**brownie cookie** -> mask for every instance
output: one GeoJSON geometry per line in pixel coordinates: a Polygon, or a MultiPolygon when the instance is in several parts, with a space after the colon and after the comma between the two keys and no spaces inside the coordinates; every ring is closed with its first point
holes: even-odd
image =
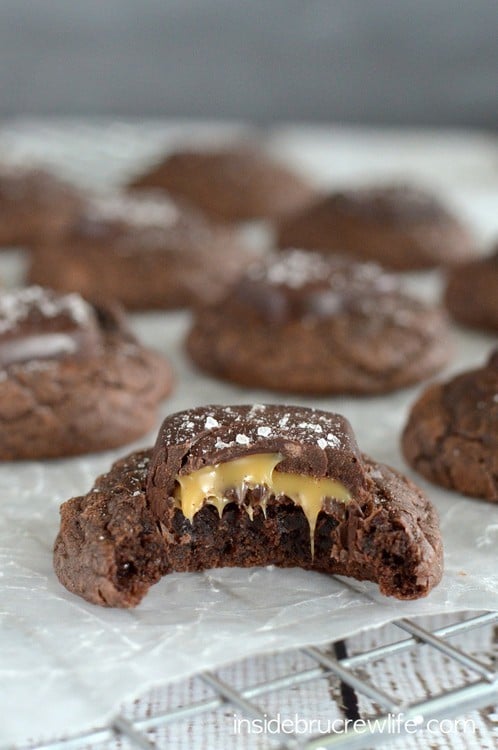
{"type": "Polygon", "coordinates": [[[168,156],[149,171],[135,179],[130,186],[134,188],[162,188],[174,195],[187,200],[213,219],[221,221],[241,221],[262,218],[275,218],[305,205],[313,196],[315,191],[304,179],[285,166],[272,160],[265,152],[254,147],[243,145],[214,151],[179,151],[168,156]]]}
{"type": "Polygon", "coordinates": [[[260,387],[278,391],[321,394],[332,393],[376,394],[390,391],[419,381],[437,372],[448,360],[450,349],[445,314],[401,292],[396,279],[373,264],[357,263],[343,256],[326,256],[305,251],[291,250],[271,256],[250,268],[219,302],[198,311],[186,343],[188,354],[199,367],[212,375],[250,387],[260,387]]]}
{"type": "Polygon", "coordinates": [[[102,196],[87,205],[87,209],[69,229],[56,240],[48,243],[33,257],[29,275],[30,281],[64,291],[76,291],[88,297],[117,299],[128,309],[172,309],[208,302],[218,297],[226,284],[237,278],[243,268],[254,256],[229,228],[212,226],[196,212],[170,200],[163,193],[157,192],[102,196]]]}
{"type": "Polygon", "coordinates": [[[360,189],[334,193],[321,198],[283,221],[278,229],[278,245],[283,248],[292,246],[329,252],[345,252],[361,260],[378,262],[388,268],[400,271],[421,269],[458,263],[467,260],[475,255],[474,244],[468,229],[433,196],[421,190],[406,186],[360,189]]]}
{"type": "Polygon", "coordinates": [[[72,219],[83,204],[83,196],[73,187],[45,170],[18,166],[0,165],[0,247],[5,246],[25,245],[32,246],[44,238],[58,232],[72,219]]]}
{"type": "Polygon", "coordinates": [[[445,383],[433,385],[423,392],[412,408],[402,438],[402,449],[407,462],[421,474],[431,481],[464,494],[498,503],[498,348],[484,367],[464,372],[445,383]]]}
{"type": "Polygon", "coordinates": [[[455,267],[449,274],[445,297],[446,306],[454,319],[464,325],[489,331],[498,331],[498,246],[493,255],[455,267]]]}
{"type": "Polygon", "coordinates": [[[133,454],[115,464],[109,473],[99,478],[88,495],[71,499],[62,505],[60,531],[55,544],[55,571],[65,587],[91,602],[105,606],[134,607],[161,576],[174,571],[198,571],[215,567],[269,565],[302,568],[377,582],[382,593],[406,600],[425,596],[439,581],[442,574],[442,545],[436,512],[423,492],[402,475],[360,453],[349,423],[341,416],[317,410],[291,406],[205,406],[175,414],[165,419],[153,450],[133,454]]]}
{"type": "Polygon", "coordinates": [[[39,287],[32,287],[0,295],[0,460],[53,458],[109,449],[131,442],[152,428],[157,417],[158,402],[171,390],[172,377],[169,365],[162,357],[140,345],[125,325],[120,310],[105,304],[93,306],[75,294],[63,296],[39,287]]]}

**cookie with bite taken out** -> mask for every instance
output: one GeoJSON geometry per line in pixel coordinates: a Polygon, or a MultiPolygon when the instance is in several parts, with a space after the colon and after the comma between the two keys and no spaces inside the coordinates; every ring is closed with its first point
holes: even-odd
{"type": "Polygon", "coordinates": [[[98,605],[121,607],[134,607],[161,577],[173,571],[198,571],[216,567],[271,565],[302,568],[377,582],[383,594],[406,600],[426,596],[442,576],[442,545],[436,511],[422,491],[393,469],[361,454],[348,421],[340,415],[302,407],[275,405],[203,406],[166,417],[153,449],[129,455],[96,480],[92,490],[61,505],[61,527],[55,545],[54,566],[60,580],[70,591],[98,605]]]}

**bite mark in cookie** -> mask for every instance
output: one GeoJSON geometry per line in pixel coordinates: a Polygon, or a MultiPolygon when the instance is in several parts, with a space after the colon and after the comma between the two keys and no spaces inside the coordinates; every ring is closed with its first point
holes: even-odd
{"type": "Polygon", "coordinates": [[[318,410],[270,405],[202,407],[173,415],[164,421],[153,451],[129,456],[97,480],[95,487],[86,496],[70,500],[61,507],[61,529],[55,545],[55,569],[63,585],[92,602],[109,606],[134,606],[163,574],[174,571],[196,571],[214,567],[266,565],[293,566],[377,582],[384,594],[410,599],[426,595],[442,575],[442,547],[436,512],[422,492],[404,477],[360,453],[348,422],[343,417],[318,410]]]}

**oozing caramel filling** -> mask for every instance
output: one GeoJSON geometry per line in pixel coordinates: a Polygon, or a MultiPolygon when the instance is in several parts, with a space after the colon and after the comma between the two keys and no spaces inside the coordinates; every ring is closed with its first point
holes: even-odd
{"type": "MultiPolygon", "coordinates": [[[[311,552],[314,553],[314,535],[317,519],[322,507],[324,499],[331,498],[346,503],[352,499],[348,489],[340,482],[329,478],[319,478],[276,471],[277,465],[283,460],[283,456],[277,452],[267,454],[256,454],[205,467],[187,475],[177,475],[176,479],[179,486],[175,495],[176,503],[186,518],[192,521],[196,513],[206,504],[215,505],[221,518],[225,506],[232,501],[234,490],[238,498],[243,498],[246,491],[258,488],[265,488],[258,504],[266,516],[267,499],[271,496],[285,496],[301,507],[309,523],[311,552]],[[231,499],[226,497],[231,494],[231,499]]],[[[242,504],[252,521],[254,508],[246,504],[242,504]]]]}

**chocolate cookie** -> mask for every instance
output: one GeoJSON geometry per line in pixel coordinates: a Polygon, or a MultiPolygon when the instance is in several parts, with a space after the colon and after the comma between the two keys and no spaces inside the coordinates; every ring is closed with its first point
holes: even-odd
{"type": "Polygon", "coordinates": [[[128,443],[145,433],[154,426],[159,401],[170,392],[172,379],[170,367],[162,357],[140,345],[125,325],[120,310],[105,304],[92,306],[76,294],[63,296],[39,287],[32,287],[0,295],[0,460],[52,458],[109,449],[128,443]]]}
{"type": "Polygon", "coordinates": [[[251,387],[260,387],[278,391],[324,394],[329,393],[373,394],[387,392],[421,380],[435,373],[447,362],[450,351],[446,319],[443,313],[403,293],[394,277],[385,273],[377,265],[357,263],[342,256],[327,256],[304,251],[293,250],[276,254],[251,267],[220,301],[198,311],[186,343],[188,354],[200,368],[217,377],[251,387]]]}
{"type": "Polygon", "coordinates": [[[464,264],[452,269],[449,275],[445,296],[446,305],[450,313],[455,320],[464,325],[489,331],[498,331],[498,246],[493,255],[464,264]]]}
{"type": "Polygon", "coordinates": [[[128,309],[166,309],[186,307],[216,299],[227,284],[236,279],[254,256],[230,228],[210,226],[198,213],[170,200],[160,191],[146,194],[113,195],[96,199],[65,234],[41,248],[33,259],[29,274],[30,281],[64,291],[77,291],[85,296],[117,299],[128,309]]]}
{"type": "Polygon", "coordinates": [[[498,348],[484,367],[462,373],[447,382],[430,386],[415,403],[411,410],[402,438],[402,448],[407,462],[421,474],[433,482],[465,494],[498,503],[498,348]]]}
{"type": "Polygon", "coordinates": [[[131,184],[131,188],[162,188],[174,195],[187,200],[213,219],[230,222],[264,218],[275,218],[301,207],[313,197],[315,191],[304,179],[285,166],[272,160],[265,152],[254,147],[242,145],[215,151],[179,151],[168,156],[149,171],[135,179],[131,184]]]}
{"type": "Polygon", "coordinates": [[[382,593],[406,600],[424,596],[439,582],[442,572],[442,546],[436,512],[423,492],[402,475],[360,453],[349,423],[343,417],[322,411],[292,406],[206,406],[174,414],[165,420],[153,450],[133,454],[115,464],[109,473],[100,477],[87,495],[69,500],[61,507],[61,528],[55,544],[55,570],[61,582],[73,592],[98,605],[134,607],[161,576],[173,571],[197,571],[215,567],[269,565],[302,568],[378,582],[382,593]]]}
{"type": "Polygon", "coordinates": [[[458,263],[467,260],[475,255],[474,242],[467,228],[432,195],[415,188],[404,186],[361,189],[333,193],[321,198],[283,221],[278,230],[278,245],[283,248],[296,247],[329,252],[345,252],[361,260],[378,262],[388,268],[401,271],[421,269],[458,263]]]}
{"type": "Polygon", "coordinates": [[[0,166],[0,246],[35,245],[42,239],[57,233],[72,219],[83,204],[83,197],[76,189],[45,170],[18,166],[9,166],[4,164],[0,166]]]}

